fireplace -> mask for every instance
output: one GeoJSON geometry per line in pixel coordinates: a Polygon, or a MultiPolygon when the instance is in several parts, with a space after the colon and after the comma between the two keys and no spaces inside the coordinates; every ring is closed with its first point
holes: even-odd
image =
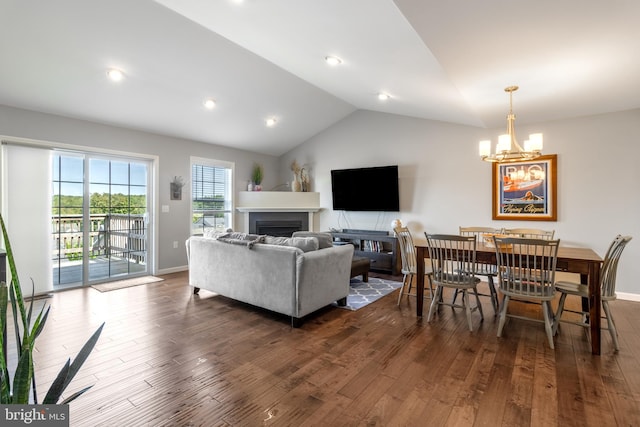
{"type": "Polygon", "coordinates": [[[308,214],[304,212],[249,212],[249,233],[263,235],[267,235],[285,237],[290,237],[296,231],[300,231],[309,230],[308,214]]]}
{"type": "Polygon", "coordinates": [[[254,234],[265,234],[289,238],[294,231],[314,231],[314,214],[320,210],[319,193],[309,192],[254,191],[254,192],[239,192],[237,211],[243,213],[243,231],[254,234]]]}

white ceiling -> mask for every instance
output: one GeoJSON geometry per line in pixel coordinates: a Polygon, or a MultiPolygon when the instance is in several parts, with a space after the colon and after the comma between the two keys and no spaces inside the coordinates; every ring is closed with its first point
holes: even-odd
{"type": "Polygon", "coordinates": [[[109,0],[70,0],[44,1],[0,0],[0,104],[105,123],[275,155],[282,154],[360,108],[490,128],[505,126],[509,100],[503,88],[517,83],[521,89],[513,95],[517,125],[640,107],[640,0],[543,0],[516,2],[512,0],[267,0],[109,0]],[[124,71],[127,79],[117,84],[106,79],[106,68],[117,67],[124,71]],[[343,58],[341,66],[331,67],[323,62],[327,54],[343,58]],[[215,98],[218,106],[210,112],[201,105],[206,96],[215,98]],[[263,121],[271,116],[279,120],[276,126],[267,129],[263,121]],[[386,92],[393,98],[381,103],[375,94],[386,92]]]}

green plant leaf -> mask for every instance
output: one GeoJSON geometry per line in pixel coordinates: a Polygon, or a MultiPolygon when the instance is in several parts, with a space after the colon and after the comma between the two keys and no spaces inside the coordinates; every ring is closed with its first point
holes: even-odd
{"type": "Polygon", "coordinates": [[[66,399],[61,402],[60,404],[67,404],[74,400],[81,395],[94,386],[92,385],[90,386],[88,386],[81,390],[76,392],[66,399]]]}
{"type": "MultiPolygon", "coordinates": [[[[35,321],[32,327],[31,337],[31,341],[35,343],[35,339],[39,336],[43,329],[47,319],[50,310],[50,306],[47,306],[43,316],[43,311],[40,312],[35,321]]],[[[45,306],[41,309],[44,310],[45,306]]]]}
{"type": "Polygon", "coordinates": [[[68,375],[69,370],[70,366],[70,358],[68,358],[66,362],[54,380],[49,389],[42,402],[42,404],[56,404],[59,398],[63,391],[64,384],[68,375]]]}
{"type": "Polygon", "coordinates": [[[27,325],[26,314],[24,309],[22,292],[17,271],[7,230],[2,216],[0,214],[0,224],[2,231],[6,252],[6,259],[9,265],[11,276],[11,289],[14,289],[17,300],[19,304],[21,316],[23,321],[23,325],[27,325]]]}
{"type": "Polygon", "coordinates": [[[70,366],[65,365],[59,373],[46,395],[43,401],[43,404],[56,404],[62,394],[81,367],[93,349],[100,335],[105,324],[103,323],[94,333],[84,345],[70,366]]]}
{"type": "Polygon", "coordinates": [[[32,356],[31,349],[26,345],[22,352],[22,355],[19,359],[14,376],[13,383],[13,389],[12,404],[28,404],[32,373],[32,356]]]}
{"type": "Polygon", "coordinates": [[[7,338],[6,329],[8,298],[8,289],[5,282],[0,282],[0,349],[3,351],[0,355],[0,370],[4,371],[7,367],[7,362],[6,358],[7,352],[7,344],[8,346],[7,338]]]}
{"type": "MultiPolygon", "coordinates": [[[[47,307],[45,303],[42,308],[35,321],[32,326],[31,332],[29,336],[29,340],[31,344],[31,348],[35,348],[35,341],[42,331],[46,322],[49,312],[51,306],[47,307]],[[46,307],[46,313],[44,311],[46,307]]],[[[38,404],[37,384],[35,378],[35,368],[32,367],[33,374],[32,377],[33,403],[38,404]]],[[[31,314],[28,316],[31,317],[31,314]]]]}
{"type": "Polygon", "coordinates": [[[22,353],[22,347],[20,344],[22,341],[18,320],[17,311],[17,307],[16,296],[14,291],[14,287],[13,283],[9,289],[9,293],[11,302],[11,305],[14,322],[14,332],[15,334],[18,352],[18,356],[21,357],[22,353]]]}
{"type": "Polygon", "coordinates": [[[0,404],[7,404],[11,403],[10,400],[10,379],[8,374],[8,370],[2,369],[0,372],[0,404]]]}

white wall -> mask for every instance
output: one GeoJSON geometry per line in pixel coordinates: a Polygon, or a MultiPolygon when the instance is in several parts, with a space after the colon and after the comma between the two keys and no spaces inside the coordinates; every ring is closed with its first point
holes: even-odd
{"type": "Polygon", "coordinates": [[[320,229],[339,228],[354,228],[390,230],[390,221],[397,216],[409,226],[417,241],[424,242],[424,231],[457,233],[458,226],[529,227],[554,229],[564,245],[592,247],[602,256],[616,234],[628,234],[634,237],[622,257],[617,285],[618,293],[640,294],[640,264],[636,262],[640,257],[640,200],[638,196],[640,145],[636,142],[640,131],[640,109],[621,112],[525,126],[516,125],[516,131],[521,137],[536,132],[544,133],[544,153],[558,155],[558,218],[557,222],[521,221],[493,221],[491,206],[491,165],[479,160],[477,153],[479,139],[495,139],[504,129],[489,130],[368,111],[358,111],[281,157],[282,179],[291,179],[289,168],[292,158],[311,167],[312,189],[321,193],[320,229]],[[390,165],[399,164],[401,213],[397,214],[357,213],[342,213],[331,211],[330,170],[351,167],[390,165]]]}
{"type": "MultiPolygon", "coordinates": [[[[180,201],[170,200],[169,184],[174,176],[182,176],[190,186],[190,156],[194,156],[235,162],[235,193],[246,190],[252,167],[254,162],[262,163],[265,169],[263,188],[271,188],[279,184],[278,158],[216,145],[203,143],[138,131],[13,108],[0,105],[0,135],[128,152],[159,156],[158,199],[155,207],[158,213],[158,272],[162,273],[185,269],[187,262],[184,242],[190,234],[190,206],[187,196],[180,201]],[[170,209],[169,213],[160,213],[160,205],[169,205],[170,209]],[[177,250],[173,248],[174,240],[179,242],[177,250]]],[[[235,224],[241,225],[242,217],[236,213],[235,224]]]]}

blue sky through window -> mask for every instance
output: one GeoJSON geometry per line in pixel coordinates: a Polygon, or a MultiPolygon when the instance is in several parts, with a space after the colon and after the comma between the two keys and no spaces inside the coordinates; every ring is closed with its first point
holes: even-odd
{"type": "MultiPolygon", "coordinates": [[[[146,186],[147,180],[147,164],[103,159],[90,159],[89,173],[90,193],[103,193],[139,195],[144,195],[148,192],[146,186]]],[[[53,195],[59,194],[73,196],[83,196],[84,157],[54,155],[53,160],[53,181],[61,181],[60,186],[53,185],[53,195]]]]}

